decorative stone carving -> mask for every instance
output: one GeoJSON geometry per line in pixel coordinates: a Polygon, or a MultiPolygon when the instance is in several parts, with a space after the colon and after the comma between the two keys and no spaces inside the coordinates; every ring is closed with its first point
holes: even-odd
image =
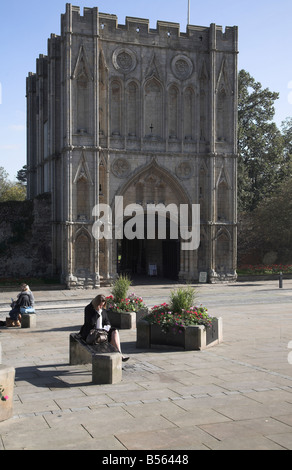
{"type": "Polygon", "coordinates": [[[124,178],[128,176],[130,172],[130,165],[128,161],[122,158],[119,158],[115,160],[112,166],[112,171],[115,176],[119,178],[124,178]]]}
{"type": "Polygon", "coordinates": [[[193,176],[194,171],[194,167],[193,166],[190,162],[186,161],[181,163],[176,167],[176,173],[179,178],[184,180],[189,179],[193,176]]]}
{"type": "Polygon", "coordinates": [[[137,60],[135,55],[134,52],[127,48],[119,48],[114,51],[112,61],[113,59],[113,64],[114,66],[119,72],[126,73],[132,72],[136,67],[137,63],[137,60]]]}
{"type": "Polygon", "coordinates": [[[190,77],[193,71],[193,64],[191,60],[186,56],[183,55],[179,55],[173,58],[171,66],[173,72],[176,77],[177,78],[181,80],[185,80],[190,77]]]}

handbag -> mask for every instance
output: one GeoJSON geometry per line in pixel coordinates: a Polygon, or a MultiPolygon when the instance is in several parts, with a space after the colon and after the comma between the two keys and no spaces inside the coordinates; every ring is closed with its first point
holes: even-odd
{"type": "Polygon", "coordinates": [[[91,345],[100,344],[106,342],[108,339],[108,332],[104,330],[100,329],[92,329],[87,336],[86,341],[87,344],[91,345]]]}
{"type": "Polygon", "coordinates": [[[20,307],[20,313],[22,314],[35,313],[35,309],[32,307],[20,307]]]}

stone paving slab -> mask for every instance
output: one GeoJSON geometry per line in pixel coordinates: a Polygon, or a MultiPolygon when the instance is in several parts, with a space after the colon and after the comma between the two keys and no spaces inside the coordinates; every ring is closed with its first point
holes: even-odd
{"type": "MultiPolygon", "coordinates": [[[[136,331],[121,330],[122,350],[131,356],[130,362],[123,364],[123,381],[115,385],[92,385],[91,380],[91,366],[69,366],[69,334],[78,331],[83,321],[83,308],[97,293],[92,291],[36,291],[35,296],[40,308],[37,309],[37,326],[33,329],[14,329],[0,328],[0,340],[2,348],[2,362],[16,369],[13,418],[0,424],[0,450],[32,449],[111,450],[115,452],[129,450],[216,450],[227,449],[292,450],[292,366],[288,361],[288,344],[292,339],[292,281],[285,281],[282,291],[274,281],[221,286],[197,285],[199,302],[207,306],[209,313],[223,318],[224,343],[204,351],[187,352],[168,349],[136,350],[136,331]]],[[[133,290],[147,300],[150,306],[167,299],[171,289],[178,286],[153,284],[136,286],[133,290]]],[[[13,295],[4,291],[0,295],[0,320],[6,319],[5,305],[13,295]]],[[[108,295],[110,287],[101,291],[108,295]]]]}

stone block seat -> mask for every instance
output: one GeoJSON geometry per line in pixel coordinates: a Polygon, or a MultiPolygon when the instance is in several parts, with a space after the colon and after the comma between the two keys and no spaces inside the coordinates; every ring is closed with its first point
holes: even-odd
{"type": "Polygon", "coordinates": [[[14,325],[13,326],[11,317],[6,317],[6,327],[8,328],[12,327],[15,328],[36,328],[37,321],[36,320],[36,314],[35,312],[33,313],[21,313],[21,318],[19,322],[18,320],[18,325],[14,325]]]}
{"type": "Polygon", "coordinates": [[[36,326],[36,313],[24,313],[23,315],[22,313],[21,324],[21,328],[35,328],[36,326]]]}
{"type": "Polygon", "coordinates": [[[96,345],[88,345],[81,337],[79,333],[70,333],[69,358],[70,365],[92,364],[92,382],[95,384],[114,384],[120,382],[122,379],[122,357],[120,353],[116,352],[115,348],[108,342],[96,345]]]}

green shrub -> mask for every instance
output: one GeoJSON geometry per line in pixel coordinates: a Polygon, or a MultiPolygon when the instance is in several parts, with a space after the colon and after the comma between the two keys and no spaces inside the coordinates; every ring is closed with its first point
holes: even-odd
{"type": "Polygon", "coordinates": [[[131,286],[132,282],[127,275],[120,275],[118,279],[113,283],[112,294],[116,302],[120,302],[127,297],[127,293],[130,286],[131,286]]]}
{"type": "Polygon", "coordinates": [[[175,291],[172,291],[170,295],[170,307],[171,311],[175,313],[180,314],[184,311],[190,310],[193,306],[194,306],[196,297],[196,293],[195,289],[190,286],[186,287],[179,288],[175,291]]]}

